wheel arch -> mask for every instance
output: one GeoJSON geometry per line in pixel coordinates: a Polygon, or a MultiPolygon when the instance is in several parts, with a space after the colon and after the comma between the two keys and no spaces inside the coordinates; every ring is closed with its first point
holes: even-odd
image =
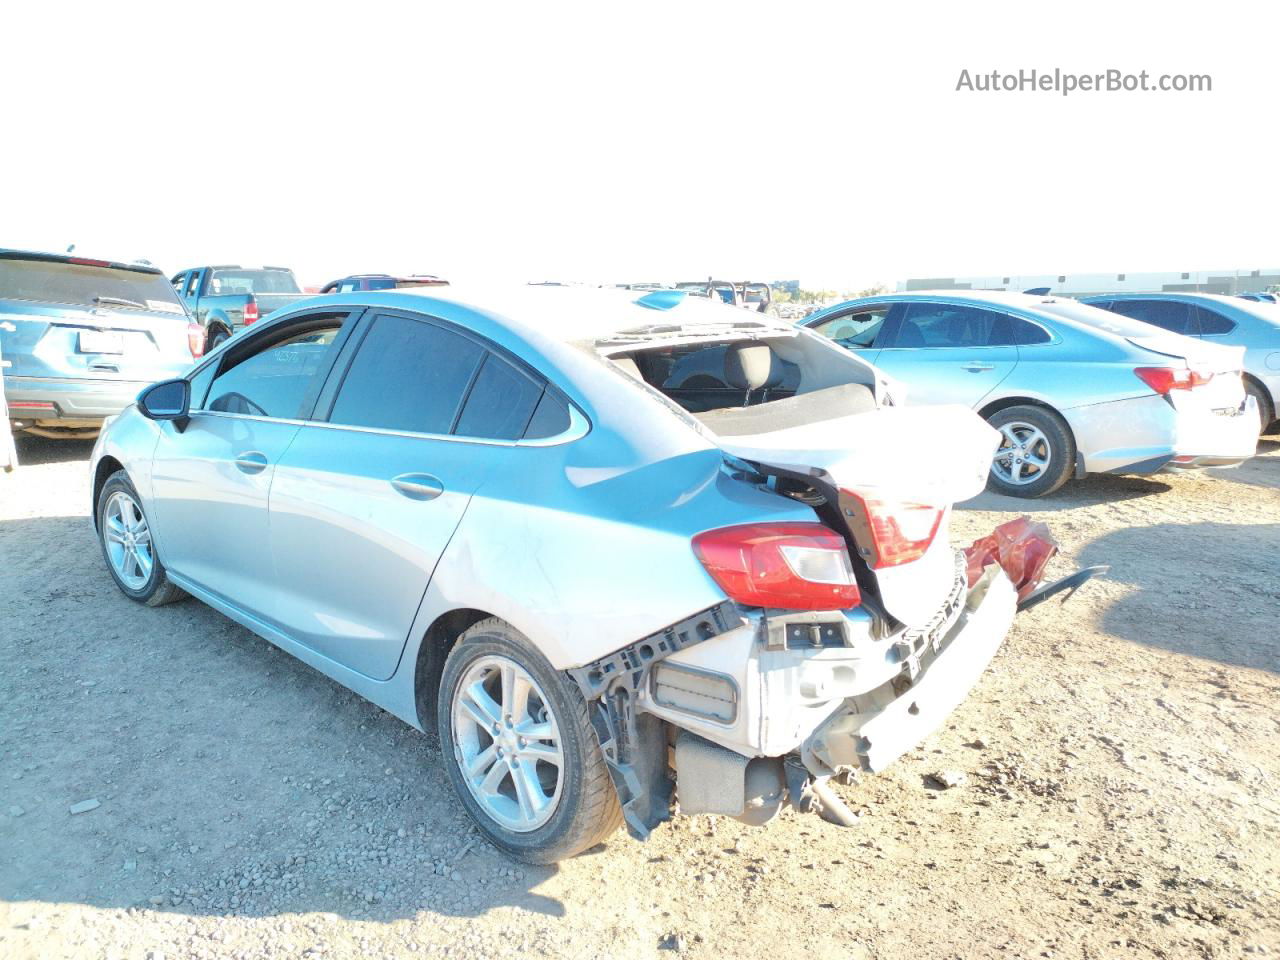
{"type": "Polygon", "coordinates": [[[1033,406],[1044,410],[1056,416],[1063,424],[1074,446],[1078,449],[1077,440],[1074,432],[1067,418],[1053,405],[1043,400],[1032,397],[1022,396],[1008,396],[989,402],[977,411],[979,416],[986,420],[1000,411],[1018,406],[1033,406]]]}
{"type": "Polygon", "coordinates": [[[456,608],[438,616],[427,629],[417,649],[414,672],[414,702],[419,728],[430,733],[436,733],[436,709],[441,678],[445,662],[451,650],[463,633],[473,625],[495,615],[475,608],[456,608]]]}
{"type": "MultiPolygon", "coordinates": [[[[1242,371],[1242,377],[1245,382],[1254,386],[1270,404],[1270,412],[1272,421],[1280,414],[1280,397],[1273,396],[1267,385],[1257,377],[1247,371],[1242,371]]],[[[1262,412],[1265,420],[1265,412],[1262,412]]]]}
{"type": "Polygon", "coordinates": [[[111,455],[104,455],[96,466],[93,480],[91,505],[91,514],[96,529],[98,529],[98,502],[102,489],[110,476],[119,471],[124,469],[123,464],[111,455]]]}

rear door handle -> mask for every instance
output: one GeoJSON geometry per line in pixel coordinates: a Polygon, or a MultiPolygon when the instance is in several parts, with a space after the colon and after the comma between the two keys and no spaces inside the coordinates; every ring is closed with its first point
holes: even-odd
{"type": "Polygon", "coordinates": [[[436,478],[428,474],[410,473],[395,477],[390,481],[391,485],[397,492],[410,499],[422,501],[433,500],[444,492],[443,484],[436,478]]]}
{"type": "Polygon", "coordinates": [[[243,472],[249,474],[256,474],[262,472],[268,464],[267,458],[263,453],[256,451],[247,451],[238,455],[235,460],[235,465],[243,472]]]}
{"type": "Polygon", "coordinates": [[[971,372],[981,372],[993,370],[995,366],[975,361],[971,361],[962,365],[962,368],[971,372]]]}

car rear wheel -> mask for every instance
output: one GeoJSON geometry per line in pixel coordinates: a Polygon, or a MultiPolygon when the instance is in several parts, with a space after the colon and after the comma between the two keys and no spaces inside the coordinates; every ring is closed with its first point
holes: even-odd
{"type": "Polygon", "coordinates": [[[1075,456],[1074,443],[1065,422],[1053,412],[1040,407],[1021,405],[998,411],[987,420],[1001,435],[1001,443],[993,458],[988,488],[1006,495],[1027,498],[1043,496],[1060,488],[1071,475],[1075,456]]]}
{"type": "Polygon", "coordinates": [[[216,328],[209,335],[206,348],[206,353],[211,351],[229,339],[229,334],[224,330],[220,328],[216,328]]]}
{"type": "Polygon", "coordinates": [[[443,670],[437,713],[442,758],[453,787],[470,816],[493,843],[517,858],[534,863],[551,863],[589,848],[616,830],[621,821],[621,811],[581,693],[535,649],[527,639],[504,622],[495,618],[482,621],[465,632],[450,652],[443,670]]]}
{"type": "Polygon", "coordinates": [[[1257,383],[1246,379],[1244,384],[1247,395],[1254,398],[1260,417],[1260,434],[1267,434],[1275,418],[1276,412],[1271,403],[1270,399],[1264,391],[1257,383]]]}
{"type": "Polygon", "coordinates": [[[166,571],[157,554],[147,516],[142,508],[140,499],[125,471],[120,470],[110,476],[99,494],[97,509],[99,539],[108,568],[121,591],[133,600],[151,606],[160,606],[182,598],[186,593],[169,581],[166,571]]]}

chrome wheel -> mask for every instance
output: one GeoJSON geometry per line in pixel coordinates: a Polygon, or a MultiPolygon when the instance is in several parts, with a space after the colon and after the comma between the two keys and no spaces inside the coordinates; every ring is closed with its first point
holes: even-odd
{"type": "Polygon", "coordinates": [[[1001,445],[993,457],[992,470],[1000,480],[1012,485],[1020,486],[1030,484],[1041,478],[1049,466],[1053,453],[1049,440],[1041,429],[1025,421],[1012,421],[997,428],[1001,434],[1001,445]]]}
{"type": "Polygon", "coordinates": [[[142,590],[149,581],[155,563],[151,536],[146,518],[137,502],[127,493],[118,491],[110,495],[103,513],[102,535],[108,558],[117,576],[130,590],[142,590]]]}
{"type": "Polygon", "coordinates": [[[560,798],[563,779],[564,757],[557,722],[547,697],[529,672],[509,658],[492,654],[474,661],[456,687],[451,708],[453,748],[458,768],[472,796],[492,821],[514,832],[530,832],[550,820],[560,798]]]}

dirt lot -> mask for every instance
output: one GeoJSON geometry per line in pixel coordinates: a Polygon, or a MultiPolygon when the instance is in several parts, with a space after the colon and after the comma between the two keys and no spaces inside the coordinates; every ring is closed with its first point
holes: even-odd
{"type": "MultiPolygon", "coordinates": [[[[147,610],[121,597],[106,572],[89,528],[85,444],[25,444],[23,469],[0,482],[0,957],[564,956],[581,957],[727,956],[906,957],[1251,957],[1280,950],[1280,443],[1265,442],[1262,456],[1238,470],[1159,479],[1091,478],[1030,506],[1064,544],[1054,572],[1085,563],[1112,563],[1111,579],[1021,617],[991,669],[947,727],[885,774],[840,789],[861,820],[848,830],[790,812],[760,831],[710,816],[676,820],[643,845],[624,836],[557,868],[531,868],[502,857],[469,829],[427,739],[195,601],[147,610]],[[962,784],[941,790],[930,774],[961,771],[962,784]],[[76,815],[69,808],[90,799],[98,806],[76,815]]],[[[987,495],[956,514],[953,537],[964,543],[1029,505],[987,495]]]]}

